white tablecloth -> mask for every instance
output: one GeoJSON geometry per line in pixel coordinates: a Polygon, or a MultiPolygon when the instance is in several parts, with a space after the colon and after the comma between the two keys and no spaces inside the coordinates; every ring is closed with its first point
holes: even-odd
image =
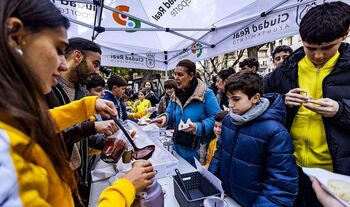
{"type": "MultiPolygon", "coordinates": [[[[180,207],[175,197],[174,192],[173,180],[172,177],[164,177],[166,178],[158,179],[158,181],[166,193],[165,196],[165,202],[164,206],[167,207],[180,207]]],[[[177,154],[174,151],[174,156],[179,160],[178,167],[178,168],[181,173],[182,174],[196,171],[196,169],[181,157],[177,154]]],[[[228,204],[229,207],[238,207],[239,205],[232,199],[226,196],[225,195],[225,200],[228,204]]]]}

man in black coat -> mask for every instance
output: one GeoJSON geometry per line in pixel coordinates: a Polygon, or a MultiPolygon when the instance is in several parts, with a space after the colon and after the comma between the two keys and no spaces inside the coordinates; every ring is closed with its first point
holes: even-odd
{"type": "Polygon", "coordinates": [[[343,174],[350,175],[350,135],[348,131],[350,124],[350,45],[341,42],[347,37],[350,23],[350,7],[342,2],[332,2],[317,6],[309,10],[301,21],[299,32],[304,45],[290,55],[265,81],[264,93],[277,92],[285,95],[285,103],[287,107],[287,121],[286,126],[290,131],[293,141],[296,160],[299,167],[299,194],[294,206],[321,206],[312,190],[309,178],[302,172],[301,167],[317,167],[343,174]]]}
{"type": "MultiPolygon", "coordinates": [[[[65,52],[65,56],[68,67],[66,71],[61,71],[61,76],[58,80],[58,84],[53,87],[51,98],[48,104],[50,108],[67,104],[72,101],[81,99],[87,95],[87,90],[85,86],[88,79],[94,75],[100,66],[101,50],[97,44],[89,40],[81,38],[71,38],[65,52]],[[56,99],[56,102],[51,101],[56,99]]],[[[71,157],[70,166],[73,170],[78,170],[79,178],[78,187],[81,200],[86,204],[88,203],[90,180],[89,182],[90,171],[88,155],[88,148],[93,148],[99,150],[103,149],[106,139],[106,135],[111,135],[117,131],[117,127],[113,120],[108,120],[106,121],[86,121],[75,125],[67,129],[62,132],[68,151],[71,157]]],[[[80,207],[80,203],[75,196],[75,205],[80,207]]]]}

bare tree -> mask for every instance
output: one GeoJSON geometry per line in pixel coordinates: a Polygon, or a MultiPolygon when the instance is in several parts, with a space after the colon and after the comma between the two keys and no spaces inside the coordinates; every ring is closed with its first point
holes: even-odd
{"type": "Polygon", "coordinates": [[[254,59],[258,60],[258,53],[259,49],[265,45],[265,44],[266,43],[262,44],[248,48],[247,47],[248,57],[252,58],[256,58],[254,59]]]}
{"type": "Polygon", "coordinates": [[[237,57],[235,61],[231,67],[233,67],[238,64],[244,53],[245,49],[243,49],[237,52],[237,57]]]}

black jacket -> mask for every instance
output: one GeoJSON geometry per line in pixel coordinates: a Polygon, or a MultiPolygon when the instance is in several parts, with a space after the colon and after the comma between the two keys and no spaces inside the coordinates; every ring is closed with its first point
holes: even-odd
{"type": "MultiPolygon", "coordinates": [[[[340,56],[332,72],[324,78],[322,86],[323,97],[332,99],[338,102],[339,106],[339,110],[335,116],[328,118],[323,116],[323,123],[325,127],[326,136],[333,163],[334,172],[343,174],[350,175],[350,135],[349,131],[350,125],[350,45],[346,43],[342,43],[339,49],[340,56]]],[[[286,59],[271,75],[264,80],[264,93],[276,92],[282,94],[286,94],[290,90],[298,87],[298,63],[305,55],[303,48],[299,48],[286,59]]],[[[295,107],[291,108],[287,106],[287,122],[286,127],[290,130],[292,124],[295,116],[299,108],[295,107]]]]}
{"type": "MultiPolygon", "coordinates": [[[[89,147],[91,147],[95,149],[102,150],[104,146],[105,142],[105,135],[96,134],[94,123],[95,122],[87,121],[75,125],[67,129],[62,132],[69,154],[71,154],[73,147],[74,143],[83,140],[87,138],[88,143],[87,143],[89,147]]],[[[56,100],[56,102],[48,102],[49,108],[51,108],[63,105],[70,103],[68,96],[59,82],[56,86],[52,88],[52,93],[50,96],[55,97],[50,100],[56,100]]],[[[77,85],[75,99],[78,100],[84,97],[85,95],[84,89],[79,85],[77,85]]]]}

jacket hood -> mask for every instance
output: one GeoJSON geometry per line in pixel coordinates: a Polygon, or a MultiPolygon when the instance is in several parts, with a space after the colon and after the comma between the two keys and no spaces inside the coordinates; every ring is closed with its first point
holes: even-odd
{"type": "Polygon", "coordinates": [[[281,124],[285,124],[286,111],[283,98],[282,97],[282,96],[276,93],[271,93],[267,94],[264,94],[263,97],[268,99],[270,101],[270,105],[266,111],[260,116],[256,119],[257,121],[268,120],[274,120],[280,122],[281,124]]]}
{"type": "MultiPolygon", "coordinates": [[[[304,56],[305,58],[305,52],[303,47],[300,47],[289,56],[279,67],[281,67],[284,72],[290,74],[287,76],[297,78],[297,73],[298,63],[304,56]]],[[[350,47],[348,43],[341,43],[341,44],[338,50],[340,54],[339,60],[338,61],[334,67],[338,69],[334,72],[336,72],[348,69],[350,66],[350,47]]]]}

